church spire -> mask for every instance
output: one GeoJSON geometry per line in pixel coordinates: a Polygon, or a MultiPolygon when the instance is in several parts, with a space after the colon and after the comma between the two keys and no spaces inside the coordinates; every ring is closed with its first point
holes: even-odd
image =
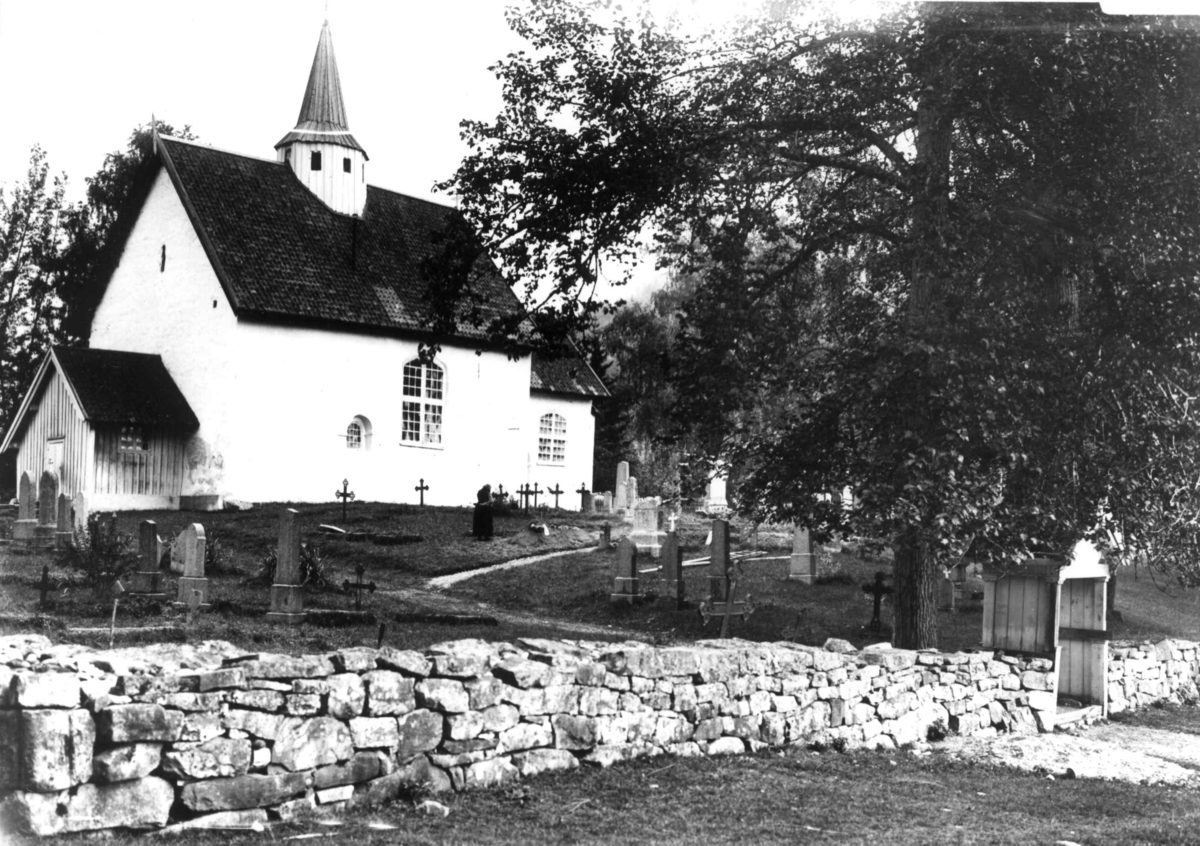
{"type": "Polygon", "coordinates": [[[329,24],[326,19],[322,28],[296,126],[275,145],[278,159],[288,163],[298,178],[324,202],[336,211],[348,214],[362,214],[366,199],[365,166],[368,156],[349,130],[329,24]]]}

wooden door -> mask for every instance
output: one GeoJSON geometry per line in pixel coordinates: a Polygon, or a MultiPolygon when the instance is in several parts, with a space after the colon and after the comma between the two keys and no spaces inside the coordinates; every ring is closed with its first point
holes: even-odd
{"type": "Polygon", "coordinates": [[[1061,648],[1061,659],[1058,666],[1058,696],[1079,700],[1082,704],[1100,705],[1107,715],[1107,675],[1108,633],[1106,629],[1106,579],[1100,578],[1068,579],[1061,584],[1059,613],[1058,644],[1061,648]]]}

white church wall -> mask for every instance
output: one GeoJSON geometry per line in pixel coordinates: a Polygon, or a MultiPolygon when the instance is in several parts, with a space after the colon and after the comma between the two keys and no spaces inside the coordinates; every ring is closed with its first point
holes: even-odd
{"type": "Polygon", "coordinates": [[[228,397],[242,377],[242,362],[234,360],[232,339],[238,322],[166,170],[160,170],[129,236],[119,264],[112,276],[93,321],[90,345],[95,348],[158,354],[199,420],[200,428],[187,444],[182,495],[217,494],[224,491],[224,454],[232,431],[228,397]]]}
{"type": "MultiPolygon", "coordinates": [[[[580,507],[580,497],[577,491],[581,483],[591,489],[593,466],[595,427],[590,400],[559,394],[536,393],[531,396],[525,442],[529,461],[529,484],[537,484],[543,489],[557,487],[566,492],[560,498],[561,507],[577,511],[580,507]],[[564,459],[562,463],[539,461],[540,418],[547,413],[561,415],[566,421],[566,445],[564,459]]],[[[554,502],[552,496],[544,500],[539,497],[539,502],[554,502]]]]}
{"type": "Polygon", "coordinates": [[[424,502],[441,506],[473,503],[476,490],[485,483],[510,485],[524,471],[524,451],[514,452],[511,422],[529,418],[529,358],[509,362],[503,354],[447,346],[436,359],[444,374],[442,444],[436,445],[402,442],[402,367],[418,355],[417,341],[243,321],[237,334],[235,354],[242,372],[227,400],[234,411],[233,427],[240,433],[225,454],[226,495],[253,501],[330,501],[344,477],[359,500],[418,502],[416,487],[422,478],[429,487],[424,502]],[[369,425],[369,446],[355,450],[346,447],[346,429],[357,416],[369,425]]]}

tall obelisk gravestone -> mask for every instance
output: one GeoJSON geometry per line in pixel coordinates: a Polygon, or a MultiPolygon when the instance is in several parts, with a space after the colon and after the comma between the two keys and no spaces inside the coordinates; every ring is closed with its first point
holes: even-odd
{"type": "Polygon", "coordinates": [[[305,620],[303,588],[301,581],[300,558],[300,532],[299,513],[293,509],[285,509],[281,515],[275,581],[271,589],[271,609],[266,616],[269,621],[290,624],[300,624],[305,620]]]}
{"type": "Polygon", "coordinates": [[[790,558],[790,562],[788,578],[810,585],[814,584],[817,574],[817,557],[813,550],[810,533],[807,529],[798,525],[794,527],[793,548],[790,558]]]}

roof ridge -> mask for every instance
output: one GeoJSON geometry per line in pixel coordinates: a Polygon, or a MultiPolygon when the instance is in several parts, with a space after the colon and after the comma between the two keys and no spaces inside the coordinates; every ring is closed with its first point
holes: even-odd
{"type": "Polygon", "coordinates": [[[168,142],[182,144],[205,150],[209,150],[274,165],[285,165],[286,163],[273,158],[267,158],[237,151],[205,142],[179,138],[167,135],[159,135],[159,142],[168,142]]]}

